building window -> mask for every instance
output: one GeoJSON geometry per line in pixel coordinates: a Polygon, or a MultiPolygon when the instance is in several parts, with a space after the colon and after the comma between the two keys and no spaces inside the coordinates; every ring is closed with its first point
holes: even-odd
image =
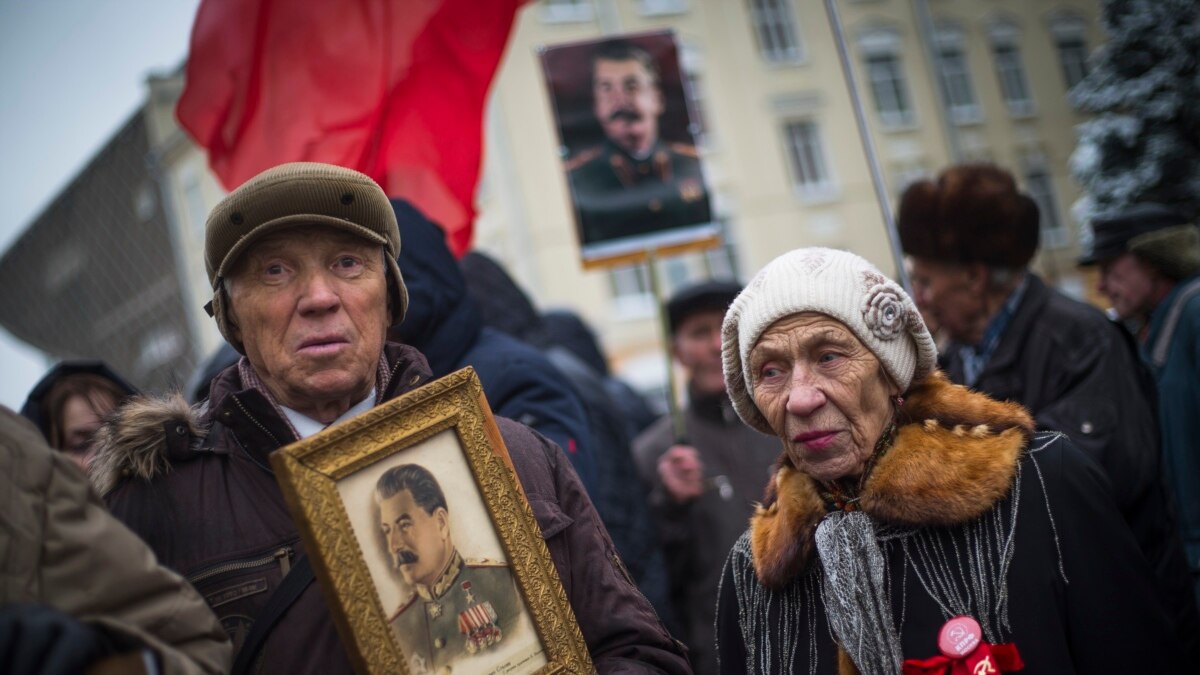
{"type": "Polygon", "coordinates": [[[803,51],[799,41],[794,17],[789,0],[749,0],[751,15],[757,37],[760,55],[770,63],[797,63],[803,60],[803,51]]]}
{"type": "Polygon", "coordinates": [[[636,4],[639,14],[646,16],[662,16],[682,13],[686,11],[688,5],[687,0],[637,0],[636,4]]]}
{"type": "Polygon", "coordinates": [[[906,126],[913,124],[913,117],[906,86],[898,54],[877,54],[868,56],[866,61],[868,76],[877,111],[884,125],[889,127],[906,126]]]}
{"type": "Polygon", "coordinates": [[[1085,35],[1085,28],[1084,21],[1080,18],[1072,16],[1062,16],[1053,20],[1051,24],[1051,32],[1054,40],[1066,86],[1069,89],[1073,87],[1089,73],[1088,62],[1088,50],[1085,35]]]}
{"type": "Polygon", "coordinates": [[[587,22],[593,20],[594,12],[592,0],[542,0],[540,15],[542,21],[546,23],[566,23],[587,22]]]}
{"type": "Polygon", "coordinates": [[[962,32],[956,29],[945,28],[939,30],[935,38],[935,53],[940,83],[951,119],[958,124],[979,122],[982,118],[981,109],[976,98],[971,79],[962,32]]]}
{"type": "Polygon", "coordinates": [[[1043,166],[1036,165],[1026,170],[1025,179],[1027,191],[1038,207],[1042,247],[1053,248],[1065,246],[1068,242],[1068,232],[1059,216],[1058,203],[1054,191],[1052,178],[1043,166]]]}
{"type": "Polygon", "coordinates": [[[886,127],[910,127],[916,122],[906,82],[900,51],[900,36],[892,29],[878,28],[862,33],[857,40],[863,58],[867,81],[870,88],[881,123],[886,127]]]}
{"type": "Polygon", "coordinates": [[[655,301],[652,293],[647,268],[643,263],[610,268],[609,276],[610,288],[616,315],[631,318],[647,316],[655,311],[655,301]]]}
{"type": "Polygon", "coordinates": [[[1021,59],[1019,44],[1019,34],[1015,28],[1007,23],[991,27],[992,47],[993,57],[1002,95],[1011,114],[1015,116],[1028,116],[1034,113],[1034,104],[1021,59]]]}
{"type": "Polygon", "coordinates": [[[823,146],[817,124],[811,120],[794,120],[785,123],[784,128],[786,139],[786,145],[794,183],[801,195],[805,197],[818,197],[827,196],[833,191],[833,182],[828,170],[823,146]]]}

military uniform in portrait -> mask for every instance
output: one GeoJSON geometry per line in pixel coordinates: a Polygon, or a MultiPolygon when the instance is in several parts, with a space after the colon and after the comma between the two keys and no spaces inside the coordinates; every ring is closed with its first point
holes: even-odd
{"type": "Polygon", "coordinates": [[[390,620],[394,632],[409,660],[410,671],[415,675],[452,672],[459,661],[495,647],[510,636],[513,628],[518,624],[523,608],[510,568],[507,564],[486,560],[465,560],[456,550],[447,569],[434,584],[414,584],[412,595],[403,602],[390,620]]]}
{"type": "Polygon", "coordinates": [[[694,224],[704,224],[712,220],[699,157],[694,146],[659,140],[644,159],[636,159],[610,141],[581,152],[566,163],[569,181],[579,215],[582,242],[587,245],[694,224]]]}

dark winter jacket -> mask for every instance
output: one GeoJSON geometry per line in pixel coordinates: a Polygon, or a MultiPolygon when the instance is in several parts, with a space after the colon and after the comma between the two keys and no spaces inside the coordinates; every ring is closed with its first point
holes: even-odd
{"type": "Polygon", "coordinates": [[[1161,364],[1155,363],[1154,349],[1163,335],[1168,318],[1187,286],[1200,284],[1200,275],[1180,282],[1155,310],[1151,316],[1143,353],[1157,381],[1159,418],[1161,425],[1166,472],[1179,507],[1180,525],[1192,570],[1200,586],[1200,294],[1193,295],[1181,305],[1173,333],[1168,336],[1169,344],[1161,364]]]}
{"type": "MultiPolygon", "coordinates": [[[[1173,614],[1189,653],[1200,659],[1200,618],[1190,591],[1191,583],[1177,530],[1173,503],[1165,484],[1157,423],[1152,404],[1153,390],[1148,390],[1136,354],[1127,338],[1098,310],[1047,287],[1040,278],[1030,274],[1027,291],[973,388],[996,399],[1016,401],[1031,410],[1039,429],[1062,431],[1105,470],[1117,505],[1154,570],[1163,602],[1173,614]]],[[[947,373],[953,382],[964,382],[958,350],[951,347],[947,373]]]]}
{"type": "Polygon", "coordinates": [[[403,243],[398,259],[409,297],[408,311],[402,323],[391,328],[390,339],[412,346],[425,355],[435,377],[441,377],[469,365],[475,368],[493,412],[530,426],[564,449],[590,495],[595,492],[595,451],[589,447],[591,431],[581,401],[542,354],[519,341],[484,326],[479,311],[468,295],[465,281],[439,227],[404,200],[392,200],[403,243]]]}
{"type": "Polygon", "coordinates": [[[565,348],[548,343],[537,312],[528,296],[496,262],[479,253],[470,253],[463,259],[463,273],[476,305],[490,325],[516,338],[529,341],[544,352],[565,381],[583,400],[593,434],[591,447],[595,448],[596,485],[591,494],[594,504],[638,586],[670,625],[673,620],[668,594],[666,569],[660,544],[630,452],[631,428],[605,387],[603,378],[565,348]]]}
{"type": "MultiPolygon", "coordinates": [[[[1154,593],[1151,571],[1112,500],[1108,480],[1098,466],[1061,434],[1033,433],[1033,421],[1018,405],[993,401],[934,374],[906,393],[895,442],[875,464],[859,495],[857,510],[869,517],[886,564],[878,599],[898,635],[899,659],[926,659],[938,655],[938,630],[954,615],[967,614],[985,624],[985,642],[1015,645],[1025,665],[1021,675],[1187,673],[1168,616],[1154,593]],[[1006,575],[1006,551],[1012,552],[1006,575]]],[[[724,574],[717,613],[721,672],[855,673],[849,664],[840,666],[821,587],[829,577],[824,561],[842,550],[836,543],[818,554],[815,533],[824,519],[852,515],[832,512],[813,480],[784,462],[746,534],[735,547],[724,574]]]]}
{"type": "Polygon", "coordinates": [[[541,323],[547,344],[563,347],[590,366],[603,380],[604,386],[612,400],[619,406],[630,434],[630,438],[634,438],[657,420],[662,412],[656,413],[643,396],[622,380],[612,375],[595,334],[577,314],[568,310],[559,309],[544,312],[541,316],[541,323]]]}
{"type": "Polygon", "coordinates": [[[87,374],[99,376],[112,382],[129,396],[137,395],[138,391],[101,360],[69,360],[60,362],[48,371],[31,390],[21,410],[21,415],[32,421],[48,441],[50,434],[50,411],[44,410],[44,401],[51,388],[62,378],[77,374],[87,374]]]}
{"type": "MultiPolygon", "coordinates": [[[[141,402],[125,407],[120,418],[104,430],[105,440],[93,469],[95,483],[105,488],[112,512],[147,541],[163,562],[184,574],[206,598],[239,649],[254,620],[283,576],[304,552],[267,458],[270,452],[295,439],[288,424],[258,390],[244,388],[237,365],[223,372],[212,385],[208,407],[190,411],[179,397],[172,402],[141,402]]],[[[496,418],[519,479],[530,502],[599,672],[631,670],[688,672],[686,660],[645,601],[623,574],[613,547],[574,472],[559,449],[543,437],[509,420],[496,418]]],[[[351,668],[318,585],[312,583],[282,617],[260,652],[262,673],[351,673],[351,668]]],[[[391,373],[382,398],[388,400],[429,381],[431,376],[423,357],[410,347],[390,343],[384,351],[391,373]]]]}
{"type": "Polygon", "coordinates": [[[667,559],[673,606],[683,628],[683,639],[692,652],[693,666],[698,673],[714,673],[716,668],[713,628],[720,572],[731,547],[745,529],[755,502],[760,499],[782,445],[778,438],[761,433],[740,422],[727,396],[694,397],[684,414],[685,430],[688,442],[695,447],[704,466],[708,488],[702,496],[688,504],[676,504],[667,494],[657,474],[657,459],[676,442],[670,418],[664,416],[635,440],[634,454],[642,480],[651,487],[650,500],[667,559]]]}

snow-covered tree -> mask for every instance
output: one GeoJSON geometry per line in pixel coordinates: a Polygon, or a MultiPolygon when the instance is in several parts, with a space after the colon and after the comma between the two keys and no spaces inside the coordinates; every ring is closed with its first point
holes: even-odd
{"type": "Polygon", "coordinates": [[[1072,208],[1079,222],[1087,222],[1097,212],[1141,201],[1167,203],[1194,217],[1200,214],[1200,0],[1103,0],[1103,18],[1110,40],[1092,56],[1092,71],[1070,91],[1070,100],[1078,109],[1096,114],[1092,120],[1077,126],[1078,144],[1071,158],[1071,169],[1084,188],[1084,196],[1072,208]]]}

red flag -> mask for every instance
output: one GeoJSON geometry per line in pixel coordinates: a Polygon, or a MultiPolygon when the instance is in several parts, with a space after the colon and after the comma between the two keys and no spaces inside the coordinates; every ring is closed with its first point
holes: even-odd
{"type": "Polygon", "coordinates": [[[185,87],[175,112],[181,124],[208,153],[211,168],[229,190],[269,167],[289,161],[321,161],[360,170],[375,179],[390,197],[404,197],[445,228],[450,246],[458,256],[468,249],[475,212],[473,200],[481,165],[483,117],[487,93],[522,0],[202,0],[192,32],[185,87]]]}

